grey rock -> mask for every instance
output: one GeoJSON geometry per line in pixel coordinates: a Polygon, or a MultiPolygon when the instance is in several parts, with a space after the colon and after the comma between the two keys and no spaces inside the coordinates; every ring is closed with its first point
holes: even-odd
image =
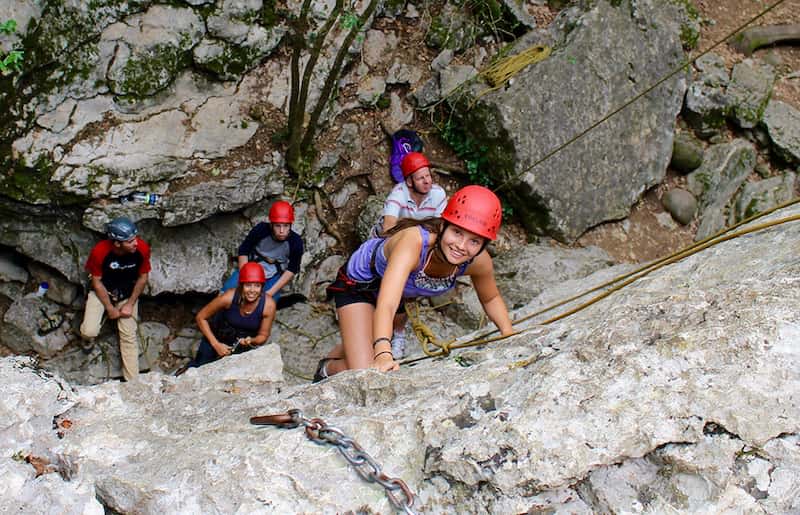
{"type": "Polygon", "coordinates": [[[149,321],[144,321],[139,324],[139,336],[140,370],[154,370],[156,369],[159,356],[164,348],[164,344],[170,334],[170,328],[161,323],[149,321]]]}
{"type": "MultiPolygon", "coordinates": [[[[478,348],[457,351],[459,359],[423,360],[390,375],[368,370],[343,373],[315,386],[284,382],[276,344],[189,371],[179,378],[147,373],[131,383],[72,388],[46,376],[0,373],[3,391],[12,392],[37,420],[12,431],[37,441],[58,466],[80,471],[82,480],[94,485],[99,502],[115,511],[151,513],[263,511],[300,512],[391,511],[383,489],[362,481],[332,447],[311,443],[301,428],[251,427],[248,417],[300,409],[306,417],[319,417],[359,443],[390,477],[402,478],[418,496],[413,509],[421,512],[522,513],[537,505],[572,513],[730,511],[790,513],[798,509],[796,492],[800,461],[800,408],[786,401],[799,394],[795,343],[799,334],[795,310],[800,293],[784,286],[799,274],[794,243],[800,236],[800,225],[788,223],[720,244],[661,269],[557,323],[537,326],[538,317],[518,326],[524,333],[478,348]],[[58,414],[75,422],[56,440],[51,424],[58,414]],[[235,478],[237,496],[231,496],[231,485],[203,480],[213,475],[235,478]]],[[[578,289],[598,283],[604,273],[621,271],[604,268],[578,289]]],[[[769,221],[799,213],[796,206],[772,215],[769,221]]],[[[17,404],[8,404],[11,420],[20,420],[17,404]]],[[[533,309],[543,300],[538,297],[525,308],[533,309]]],[[[0,367],[16,362],[6,357],[0,367]]]]}
{"type": "MultiPolygon", "coordinates": [[[[336,319],[333,310],[326,310],[320,313],[314,305],[307,303],[299,303],[280,311],[280,323],[275,324],[269,342],[280,347],[283,364],[283,376],[286,381],[292,383],[302,382],[307,383],[313,378],[319,359],[326,355],[334,346],[340,343],[341,339],[336,319]]],[[[334,275],[328,275],[331,280],[334,275]]]]}
{"type": "Polygon", "coordinates": [[[394,127],[402,127],[411,123],[414,118],[414,109],[405,103],[397,93],[393,92],[390,95],[389,126],[394,127]]]}
{"type": "Polygon", "coordinates": [[[708,54],[694,62],[699,72],[697,79],[690,84],[687,90],[683,108],[683,116],[686,121],[701,137],[708,138],[714,136],[724,127],[726,119],[733,107],[733,101],[727,93],[726,89],[729,82],[728,72],[723,59],[715,54],[708,54]]]}
{"type": "Polygon", "coordinates": [[[397,44],[397,36],[392,33],[387,33],[381,30],[369,29],[366,33],[362,50],[362,58],[367,65],[373,68],[387,64],[387,57],[391,56],[397,44]]]}
{"type": "Polygon", "coordinates": [[[760,61],[750,59],[746,59],[734,65],[731,75],[731,80],[727,91],[733,103],[733,118],[741,128],[753,128],[758,124],[769,101],[776,78],[775,72],[772,66],[760,61]]]}
{"type": "MultiPolygon", "coordinates": [[[[98,336],[85,354],[77,344],[54,356],[44,357],[41,361],[41,366],[50,372],[55,373],[73,383],[87,385],[104,383],[110,380],[122,378],[121,360],[116,322],[106,320],[98,336]]],[[[164,341],[169,334],[169,329],[161,323],[149,321],[141,321],[138,328],[139,362],[140,375],[146,371],[159,371],[159,357],[164,347],[164,341]]]]}
{"type": "Polygon", "coordinates": [[[60,274],[32,260],[28,265],[32,278],[38,283],[46,282],[48,286],[46,297],[51,300],[65,306],[71,306],[80,301],[81,292],[78,286],[69,281],[60,274]]]}
{"type": "Polygon", "coordinates": [[[678,133],[675,137],[673,144],[673,149],[670,166],[676,170],[684,174],[688,173],[699,167],[702,163],[704,150],[701,142],[695,138],[691,134],[683,133],[678,133]]]}
{"type": "Polygon", "coordinates": [[[198,346],[202,337],[202,333],[194,326],[182,328],[175,337],[168,344],[168,348],[171,353],[180,357],[189,358],[194,357],[198,346]]]}
{"type": "Polygon", "coordinates": [[[34,256],[38,261],[55,269],[70,281],[79,285],[85,280],[86,276],[83,266],[92,247],[96,242],[96,236],[82,227],[72,214],[62,212],[57,209],[49,209],[42,211],[15,204],[5,204],[0,201],[0,210],[15,213],[6,217],[0,229],[0,243],[13,248],[25,256],[34,256]]]}
{"type": "Polygon", "coordinates": [[[514,0],[503,0],[502,3],[511,14],[514,20],[528,29],[534,29],[537,27],[537,23],[534,17],[527,11],[527,3],[518,2],[514,0]]]}
{"type": "Polygon", "coordinates": [[[451,49],[444,49],[435,57],[431,63],[431,69],[435,72],[439,72],[449,66],[452,61],[454,57],[454,51],[451,49]]]}
{"type": "Polygon", "coordinates": [[[176,77],[183,67],[181,63],[182,54],[190,49],[201,40],[205,32],[205,26],[202,18],[189,8],[154,5],[141,15],[134,15],[127,18],[124,23],[116,23],[106,28],[101,37],[100,48],[101,53],[108,49],[109,63],[107,75],[112,92],[118,95],[148,96],[167,87],[176,77]]]}
{"type": "Polygon", "coordinates": [[[386,90],[386,81],[384,76],[370,76],[360,82],[357,91],[358,100],[362,105],[369,106],[375,105],[386,90]]]}
{"type": "Polygon", "coordinates": [[[666,210],[670,213],[675,220],[684,225],[688,224],[693,220],[697,210],[697,202],[694,196],[689,192],[680,188],[674,188],[665,193],[662,198],[662,204],[666,210]]]}
{"type": "Polygon", "coordinates": [[[192,50],[194,61],[203,68],[209,70],[223,80],[233,80],[238,78],[245,72],[257,65],[259,61],[272,52],[279,44],[286,32],[286,28],[281,26],[269,29],[256,25],[235,23],[225,26],[226,37],[222,39],[205,38],[197,45],[192,50]]]}
{"type": "Polygon", "coordinates": [[[163,204],[159,205],[154,205],[131,202],[122,202],[118,200],[98,200],[90,204],[83,213],[81,221],[83,226],[99,233],[104,234],[106,224],[115,218],[120,217],[126,217],[137,224],[142,221],[147,220],[157,220],[162,216],[163,208],[163,204]]]}
{"type": "Polygon", "coordinates": [[[776,153],[788,161],[794,163],[800,163],[800,112],[789,104],[776,100],[772,100],[768,104],[763,117],[763,123],[776,153]]]}
{"type": "Polygon", "coordinates": [[[439,81],[438,76],[429,79],[413,91],[413,96],[418,107],[424,107],[429,106],[437,102],[441,99],[441,93],[439,85],[439,81]]]}
{"type": "Polygon", "coordinates": [[[700,212],[700,224],[696,237],[698,241],[707,237],[722,229],[725,225],[725,210],[733,196],[745,180],[753,171],[756,160],[756,153],[752,144],[745,140],[738,139],[726,144],[714,145],[706,150],[704,162],[699,168],[687,176],[687,187],[695,196],[698,200],[698,208],[700,212]]]}
{"type": "Polygon", "coordinates": [[[732,225],[744,219],[772,208],[793,198],[795,189],[796,176],[795,172],[787,172],[781,176],[776,176],[756,182],[745,183],[733,204],[730,214],[728,225],[732,225]]]}
{"type": "Polygon", "coordinates": [[[352,197],[358,190],[358,188],[356,184],[352,182],[348,182],[333,196],[331,198],[331,203],[335,209],[340,209],[346,206],[351,201],[352,197]]]}
{"type": "Polygon", "coordinates": [[[695,67],[699,73],[699,79],[704,85],[715,87],[727,87],[730,81],[729,73],[724,60],[721,56],[712,52],[698,58],[694,63],[695,67]]]}
{"type": "Polygon", "coordinates": [[[389,69],[387,73],[386,82],[387,85],[416,85],[420,80],[422,76],[422,71],[416,66],[407,64],[396,60],[389,69]]]}
{"type": "Polygon", "coordinates": [[[476,76],[478,72],[475,68],[469,65],[452,65],[448,66],[440,72],[440,76],[441,94],[445,96],[450,95],[455,90],[463,84],[476,76]]]}
{"type": "MultiPolygon", "coordinates": [[[[529,231],[547,234],[564,241],[572,241],[587,229],[603,221],[624,218],[643,191],[662,180],[671,155],[674,121],[682,102],[686,85],[683,77],[677,76],[591,131],[561,152],[534,167],[540,159],[629,99],[645,85],[662,77],[684,59],[679,36],[679,9],[663,2],[643,1],[631,8],[625,1],[618,9],[600,1],[575,21],[562,46],[547,58],[520,71],[506,87],[479,97],[472,109],[459,115],[458,123],[477,144],[488,148],[486,157],[494,166],[486,172],[503,184],[512,176],[518,183],[512,188],[508,188],[515,211],[529,231]],[[608,33],[616,34],[612,45],[608,33]]],[[[515,50],[521,50],[540,41],[522,37],[515,50]]],[[[477,83],[470,91],[476,97],[488,87],[477,83]]]]}
{"type": "Polygon", "coordinates": [[[335,254],[322,258],[318,258],[315,262],[313,267],[306,268],[301,281],[297,281],[301,286],[300,290],[305,293],[308,298],[317,302],[322,302],[326,301],[326,293],[325,288],[335,279],[338,269],[346,263],[347,256],[335,254]]]}
{"type": "Polygon", "coordinates": [[[766,178],[773,174],[772,173],[770,168],[768,164],[764,162],[757,162],[753,170],[762,178],[766,178]]]}
{"type": "MultiPolygon", "coordinates": [[[[591,247],[579,249],[563,249],[556,245],[540,244],[528,244],[499,255],[494,261],[496,279],[498,287],[510,310],[518,309],[556,285],[584,278],[602,269],[610,267],[614,264],[613,259],[599,247],[591,247]]],[[[486,322],[482,307],[472,287],[461,289],[461,297],[453,307],[447,309],[447,314],[457,322],[466,327],[475,327],[482,320],[486,322]]]]}
{"type": "Polygon", "coordinates": [[[268,165],[234,170],[226,174],[222,174],[215,180],[204,181],[171,193],[163,199],[164,218],[163,225],[174,226],[192,223],[208,218],[216,214],[236,211],[260,201],[267,197],[281,194],[284,190],[281,166],[283,164],[281,156],[276,152],[268,165]]]}
{"type": "Polygon", "coordinates": [[[59,305],[43,297],[37,297],[33,294],[29,294],[13,302],[3,317],[3,323],[0,327],[0,340],[17,354],[26,354],[32,352],[45,357],[53,356],[66,346],[70,340],[68,335],[72,314],[61,309],[59,305]]]}
{"type": "Polygon", "coordinates": [[[247,221],[236,215],[219,215],[202,223],[170,228],[163,227],[150,223],[142,224],[140,231],[142,236],[151,246],[151,256],[152,270],[149,275],[149,287],[146,292],[151,296],[164,292],[184,293],[193,292],[212,293],[217,291],[228,272],[231,258],[251,227],[247,221]]]}
{"type": "Polygon", "coordinates": [[[483,28],[476,19],[472,17],[465,7],[450,3],[446,3],[441,11],[433,20],[429,29],[426,34],[425,39],[426,44],[434,48],[449,49],[457,53],[465,50],[473,45],[484,32],[483,28]]]}
{"type": "Polygon", "coordinates": [[[356,234],[361,242],[371,237],[373,229],[377,224],[382,222],[382,217],[384,202],[387,195],[372,195],[365,200],[363,208],[360,210],[356,225],[356,234]]]}

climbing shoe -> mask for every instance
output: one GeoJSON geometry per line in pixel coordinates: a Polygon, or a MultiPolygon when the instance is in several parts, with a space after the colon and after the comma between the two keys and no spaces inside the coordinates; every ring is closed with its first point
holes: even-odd
{"type": "Polygon", "coordinates": [[[329,377],[326,368],[327,363],[332,359],[329,358],[324,358],[319,361],[312,382],[313,383],[317,383],[329,377]]]}
{"type": "Polygon", "coordinates": [[[90,354],[93,351],[95,342],[94,339],[79,339],[78,344],[82,352],[86,355],[90,354]]]}

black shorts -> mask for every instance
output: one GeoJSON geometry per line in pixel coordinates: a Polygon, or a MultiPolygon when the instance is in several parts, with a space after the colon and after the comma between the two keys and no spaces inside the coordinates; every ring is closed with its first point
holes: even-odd
{"type": "MultiPolygon", "coordinates": [[[[341,267],[337,273],[336,280],[326,288],[328,299],[333,298],[336,308],[338,309],[351,304],[360,303],[367,303],[376,307],[378,294],[380,288],[381,278],[377,278],[369,282],[359,282],[352,279],[347,276],[345,267],[341,267]]],[[[402,298],[398,308],[397,313],[403,313],[405,309],[402,298]]]]}

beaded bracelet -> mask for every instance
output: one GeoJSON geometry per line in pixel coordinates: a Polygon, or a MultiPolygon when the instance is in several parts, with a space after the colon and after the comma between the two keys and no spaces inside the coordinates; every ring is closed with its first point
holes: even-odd
{"type": "Polygon", "coordinates": [[[388,351],[382,351],[375,355],[374,358],[375,359],[382,354],[389,353],[391,356],[392,354],[392,359],[394,359],[392,352],[387,350],[388,351]]]}
{"type": "Polygon", "coordinates": [[[375,348],[378,343],[382,341],[386,341],[387,343],[391,344],[391,339],[387,337],[378,337],[373,343],[373,349],[375,348]]]}

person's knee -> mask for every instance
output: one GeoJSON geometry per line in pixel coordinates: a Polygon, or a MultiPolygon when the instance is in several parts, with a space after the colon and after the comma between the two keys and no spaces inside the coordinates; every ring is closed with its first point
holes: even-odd
{"type": "Polygon", "coordinates": [[[95,339],[98,335],[100,330],[100,326],[89,326],[85,324],[82,324],[79,330],[81,338],[88,340],[95,339]]]}

